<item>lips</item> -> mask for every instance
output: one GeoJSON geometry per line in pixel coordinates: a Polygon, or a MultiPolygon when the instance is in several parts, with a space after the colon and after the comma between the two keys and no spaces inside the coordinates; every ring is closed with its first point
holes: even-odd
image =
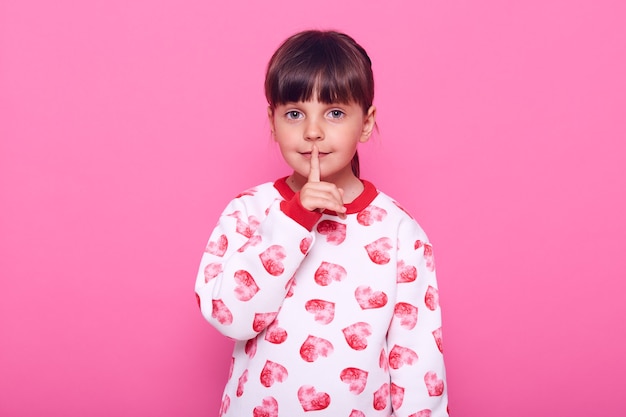
{"type": "MultiPolygon", "coordinates": [[[[307,158],[310,158],[311,156],[311,152],[300,152],[300,154],[307,158]]],[[[331,153],[329,152],[319,152],[318,155],[321,158],[331,153]]]]}

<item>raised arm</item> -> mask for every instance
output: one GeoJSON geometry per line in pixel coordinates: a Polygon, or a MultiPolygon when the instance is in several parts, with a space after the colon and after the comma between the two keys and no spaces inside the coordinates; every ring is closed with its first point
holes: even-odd
{"type": "Polygon", "coordinates": [[[246,340],[254,337],[274,320],[290,288],[290,281],[305,255],[300,243],[314,239],[310,232],[281,211],[279,201],[274,202],[268,209],[256,203],[253,196],[245,195],[232,201],[224,211],[212,233],[200,263],[195,288],[204,317],[224,335],[237,340],[246,340]]]}

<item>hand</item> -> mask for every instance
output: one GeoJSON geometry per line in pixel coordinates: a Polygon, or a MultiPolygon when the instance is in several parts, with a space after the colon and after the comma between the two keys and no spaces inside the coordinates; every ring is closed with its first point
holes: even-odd
{"type": "Polygon", "coordinates": [[[300,191],[300,201],[302,206],[308,210],[313,211],[319,211],[328,210],[336,212],[340,218],[345,219],[346,209],[343,202],[343,190],[332,183],[321,181],[319,157],[319,151],[315,143],[311,152],[310,169],[307,182],[300,191]]]}

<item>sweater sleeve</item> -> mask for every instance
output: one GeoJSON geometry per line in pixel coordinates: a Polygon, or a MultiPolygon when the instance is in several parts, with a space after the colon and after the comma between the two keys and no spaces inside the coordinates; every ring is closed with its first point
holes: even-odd
{"type": "Polygon", "coordinates": [[[397,281],[397,299],[388,334],[389,365],[394,412],[396,417],[422,416],[439,417],[448,416],[447,407],[447,388],[441,338],[441,317],[432,247],[423,231],[416,222],[407,220],[400,225],[398,244],[397,281]]]}
{"type": "Polygon", "coordinates": [[[279,199],[269,207],[254,207],[254,197],[245,196],[233,200],[224,211],[211,235],[201,261],[196,280],[195,290],[203,316],[219,331],[226,336],[236,340],[247,340],[254,337],[274,321],[291,285],[291,279],[302,261],[314,237],[311,232],[281,211],[279,199]]]}

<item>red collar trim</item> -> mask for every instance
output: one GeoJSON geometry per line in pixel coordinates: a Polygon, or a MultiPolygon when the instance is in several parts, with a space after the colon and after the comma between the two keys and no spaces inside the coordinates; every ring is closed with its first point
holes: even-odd
{"type": "MultiPolygon", "coordinates": [[[[355,200],[348,204],[346,204],[347,214],[353,214],[361,211],[371,204],[378,194],[378,191],[374,185],[368,181],[360,179],[364,186],[364,190],[362,192],[355,200]]],[[[284,177],[274,181],[274,186],[285,200],[289,200],[296,194],[289,186],[286,181],[288,177],[284,177]]],[[[325,211],[326,214],[331,214],[336,215],[336,212],[325,211]]]]}

